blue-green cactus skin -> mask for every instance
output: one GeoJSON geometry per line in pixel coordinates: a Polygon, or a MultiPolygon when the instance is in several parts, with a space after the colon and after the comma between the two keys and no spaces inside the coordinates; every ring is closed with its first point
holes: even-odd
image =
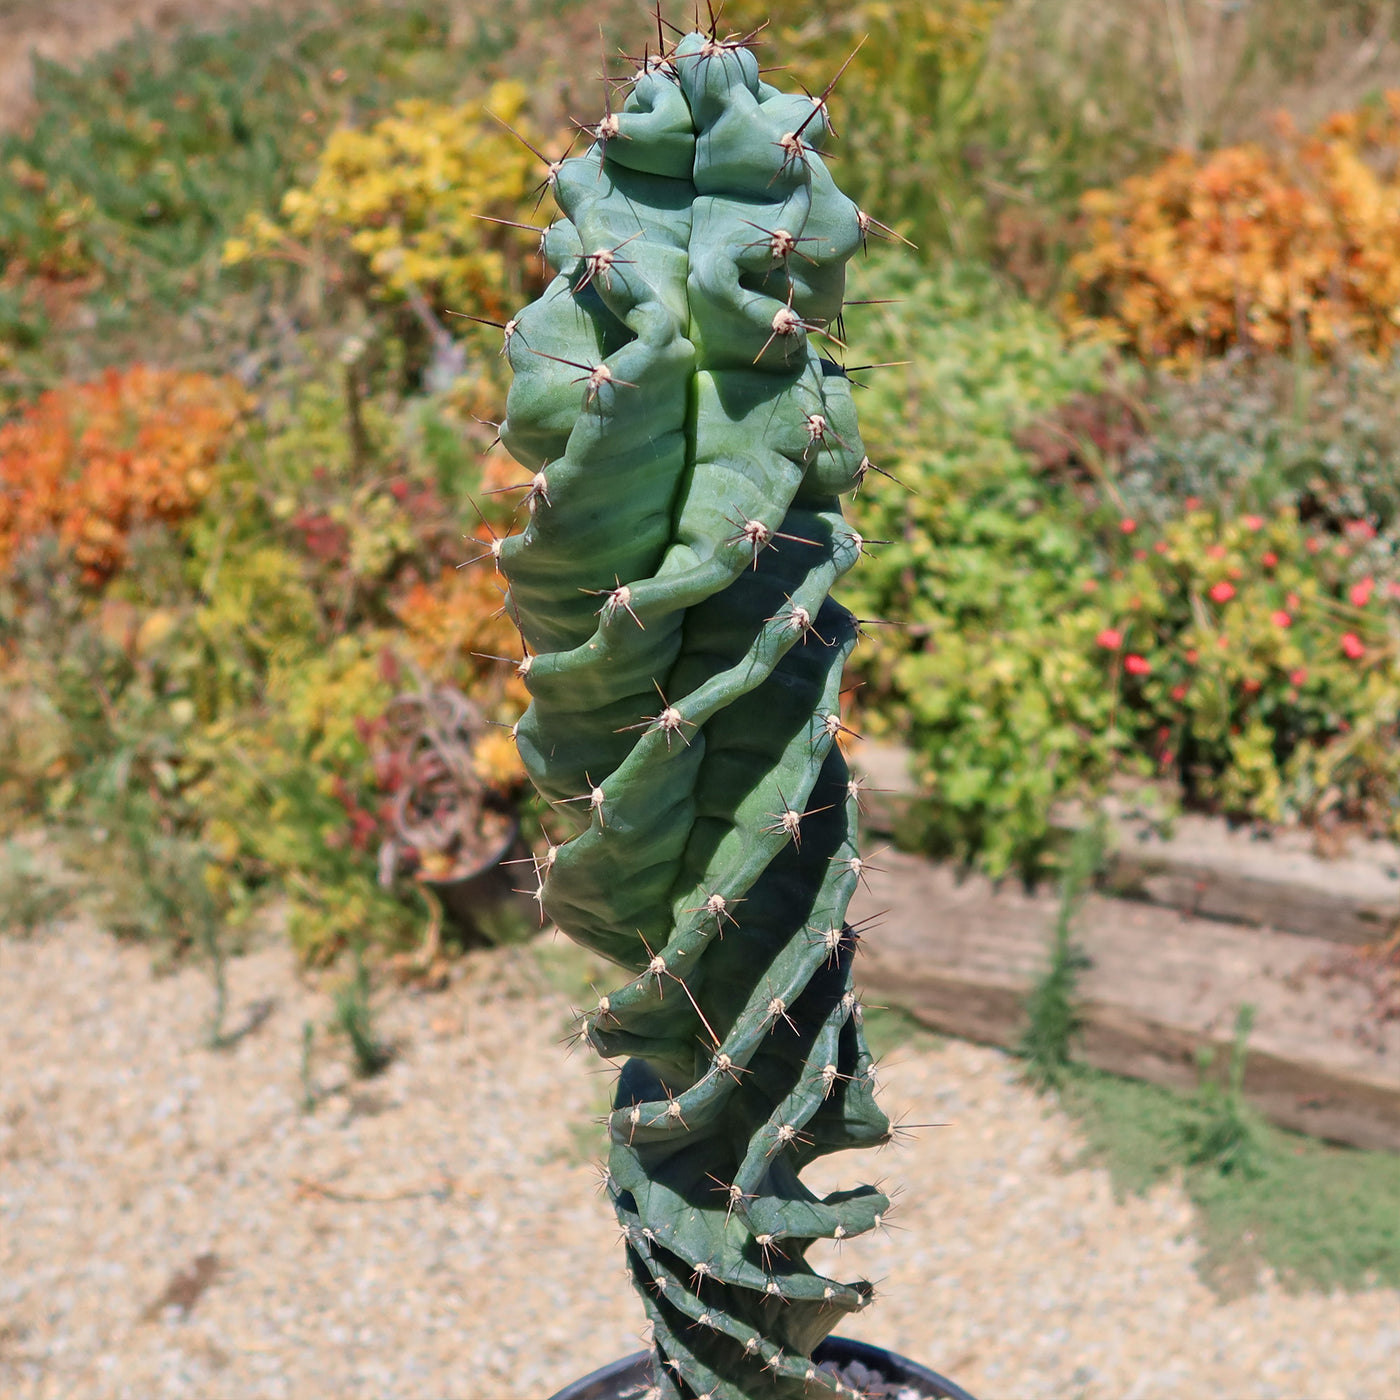
{"type": "Polygon", "coordinates": [[[823,1278],[804,1258],[814,1240],[848,1238],[880,1225],[889,1201],[872,1186],[817,1199],[798,1179],[804,1165],[833,1150],[888,1141],[850,972],[858,937],[845,915],[858,876],[857,793],[838,745],[841,668],[857,637],[855,619],[827,595],[863,549],[838,503],[866,471],[848,378],[817,349],[816,334],[841,314],[845,263],[861,244],[866,221],[834,185],[818,152],[827,134],[824,105],[763,83],[750,50],[693,32],[637,74],[623,107],[599,127],[590,150],[557,166],[551,182],[563,216],[542,239],[553,282],[507,329],[512,380],[501,441],[537,479],[528,525],[494,550],[529,657],[524,667],[532,702],[515,730],[520,754],[538,788],[578,829],[540,861],[540,903],[562,930],[633,974],[582,1019],[581,1033],[605,1057],[626,1057],[609,1123],[608,1190],[626,1235],[628,1260],[653,1325],[658,1396],[739,1400],[846,1393],[808,1358],[841,1317],[871,1301],[871,1285],[823,1278]]]}

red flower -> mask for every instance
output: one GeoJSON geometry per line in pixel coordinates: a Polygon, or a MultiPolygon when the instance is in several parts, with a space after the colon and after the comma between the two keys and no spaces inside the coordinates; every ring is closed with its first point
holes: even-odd
{"type": "Polygon", "coordinates": [[[1345,523],[1344,530],[1349,537],[1365,541],[1375,537],[1376,531],[1373,525],[1364,520],[1356,520],[1345,523]]]}
{"type": "Polygon", "coordinates": [[[1306,682],[1307,676],[1307,672],[1305,668],[1298,668],[1290,674],[1289,679],[1292,685],[1296,687],[1300,687],[1306,682]]]}
{"type": "Polygon", "coordinates": [[[1349,659],[1357,660],[1364,656],[1366,649],[1364,644],[1355,633],[1348,632],[1341,638],[1341,646],[1344,653],[1349,659]]]}
{"type": "Polygon", "coordinates": [[[1243,683],[1243,687],[1246,693],[1253,694],[1258,692],[1261,687],[1261,683],[1258,679],[1252,678],[1246,678],[1243,683]]]}
{"type": "Polygon", "coordinates": [[[1359,608],[1365,607],[1369,603],[1374,587],[1374,579],[1369,576],[1352,586],[1349,594],[1352,605],[1359,608]]]}
{"type": "Polygon", "coordinates": [[[1130,674],[1139,676],[1148,674],[1151,670],[1151,664],[1146,658],[1136,654],[1127,654],[1124,659],[1124,668],[1130,674]]]}
{"type": "Polygon", "coordinates": [[[1210,557],[1216,559],[1221,559],[1226,557],[1227,551],[1225,546],[1219,543],[1215,543],[1206,548],[1206,554],[1210,557]]]}
{"type": "Polygon", "coordinates": [[[1286,597],[1286,605],[1292,612],[1297,612],[1301,605],[1301,601],[1298,595],[1293,592],[1289,592],[1286,597]]]}
{"type": "Polygon", "coordinates": [[[1322,547],[1321,541],[1314,537],[1309,537],[1306,543],[1307,551],[1311,554],[1315,554],[1319,552],[1322,547]]]}
{"type": "Polygon", "coordinates": [[[1211,587],[1209,591],[1209,597],[1218,604],[1226,603],[1235,596],[1235,587],[1227,581],[1220,581],[1211,587]]]}
{"type": "Polygon", "coordinates": [[[1198,651],[1195,649],[1189,649],[1184,653],[1186,662],[1191,665],[1195,665],[1198,659],[1198,651]]]}
{"type": "Polygon", "coordinates": [[[1271,621],[1277,626],[1281,628],[1287,628],[1291,626],[1292,618],[1288,612],[1281,609],[1273,612],[1271,616],[1271,621]]]}
{"type": "Polygon", "coordinates": [[[1139,560],[1145,560],[1148,556],[1148,552],[1146,549],[1139,547],[1134,550],[1134,557],[1139,560]]]}
{"type": "Polygon", "coordinates": [[[1184,504],[1187,510],[1196,510],[1200,505],[1200,498],[1193,496],[1189,496],[1185,498],[1184,504]]]}
{"type": "Polygon", "coordinates": [[[1154,545],[1154,550],[1160,554],[1164,554],[1168,551],[1168,546],[1166,542],[1162,540],[1157,540],[1154,545]]]}
{"type": "Polygon", "coordinates": [[[1262,517],[1250,514],[1243,517],[1242,522],[1245,527],[1252,532],[1256,532],[1263,528],[1265,522],[1262,517]]]}
{"type": "Polygon", "coordinates": [[[1278,565],[1278,556],[1272,551],[1266,551],[1262,557],[1262,562],[1266,568],[1272,569],[1278,565]]]}
{"type": "Polygon", "coordinates": [[[1120,530],[1125,535],[1130,535],[1136,530],[1137,526],[1136,521],[1130,517],[1124,517],[1120,522],[1120,530]]]}
{"type": "Polygon", "coordinates": [[[1188,688],[1185,684],[1178,684],[1171,690],[1171,698],[1175,701],[1179,702],[1183,700],[1187,694],[1188,688]]]}
{"type": "Polygon", "coordinates": [[[1116,650],[1122,645],[1123,637],[1119,630],[1112,628],[1105,628],[1096,637],[1097,646],[1110,650],[1116,650]]]}

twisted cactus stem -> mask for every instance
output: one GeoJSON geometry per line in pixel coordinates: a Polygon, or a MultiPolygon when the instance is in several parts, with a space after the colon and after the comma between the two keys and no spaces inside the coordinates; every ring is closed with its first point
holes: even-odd
{"type": "Polygon", "coordinates": [[[605,1058],[625,1057],[608,1123],[612,1146],[604,1183],[623,1229],[629,1266],[652,1322],[657,1396],[741,1400],[851,1393],[809,1359],[840,1318],[872,1301],[872,1285],[824,1278],[804,1257],[815,1240],[844,1240],[880,1225],[890,1202],[872,1185],[817,1198],[799,1179],[805,1165],[831,1151],[889,1141],[850,971],[859,936],[845,910],[863,869],[856,842],[858,795],[839,746],[841,669],[858,636],[856,620],[827,595],[865,546],[843,519],[839,498],[867,472],[847,375],[816,343],[841,313],[845,262],[878,226],[837,190],[818,151],[829,134],[825,100],[769,87],[745,43],[694,32],[639,65],[623,103],[589,131],[590,149],[549,163],[548,184],[564,216],[542,232],[542,253],[555,274],[545,293],[502,328],[513,379],[500,439],[531,476],[529,523],[487,551],[509,583],[507,606],[524,639],[531,704],[513,732],[532,781],[577,830],[537,864],[541,909],[572,937],[632,974],[581,1020],[580,1032],[605,1058]]]}

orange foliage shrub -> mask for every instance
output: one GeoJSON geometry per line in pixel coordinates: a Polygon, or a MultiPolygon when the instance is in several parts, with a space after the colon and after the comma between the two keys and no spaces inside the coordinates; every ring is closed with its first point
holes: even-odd
{"type": "MultiPolygon", "coordinates": [[[[503,613],[503,592],[489,561],[482,561],[465,569],[444,568],[437,582],[416,584],[395,607],[413,657],[428,675],[455,682],[480,705],[487,716],[507,725],[523,712],[530,698],[521,675],[505,661],[490,659],[519,657],[522,650],[518,631],[503,613]]],[[[524,780],[524,771],[509,733],[501,728],[476,746],[475,759],[479,776],[487,785],[505,790],[524,780]]],[[[477,534],[484,548],[491,540],[484,528],[477,534]]]]}
{"type": "Polygon", "coordinates": [[[233,379],[136,367],[123,371],[109,370],[100,380],[52,389],[26,408],[18,420],[0,427],[0,573],[6,570],[23,541],[53,531],[80,567],[84,584],[99,585],[111,577],[125,561],[128,534],[140,522],[176,521],[192,513],[214,482],[211,470],[245,405],[245,394],[233,379]]]}
{"type": "Polygon", "coordinates": [[[1322,354],[1344,345],[1367,351],[1388,351],[1400,338],[1400,91],[1390,91],[1383,106],[1333,115],[1310,136],[1300,137],[1285,117],[1278,118],[1279,148],[1272,153],[1255,144],[1224,148],[1204,158],[1180,151],[1151,173],[1126,180],[1118,190],[1093,190],[1084,196],[1091,245],[1072,260],[1072,313],[1146,356],[1184,362],[1242,343],[1273,351],[1302,340],[1322,354]]]}

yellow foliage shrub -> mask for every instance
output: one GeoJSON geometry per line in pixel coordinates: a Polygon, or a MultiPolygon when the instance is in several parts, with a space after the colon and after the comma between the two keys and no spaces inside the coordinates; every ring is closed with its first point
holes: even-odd
{"type": "Polygon", "coordinates": [[[310,186],[288,190],[282,202],[280,222],[261,214],[247,220],[242,235],[225,243],[224,261],[232,265],[260,253],[300,258],[306,245],[339,238],[364,257],[383,291],[401,297],[415,288],[429,289],[453,308],[500,318],[521,289],[512,283],[532,236],[480,219],[478,215],[527,221],[531,198],[546,173],[534,155],[500,123],[508,122],[539,147],[543,143],[521,124],[527,91],[522,83],[510,81],[494,84],[483,101],[454,106],[418,99],[400,101],[392,114],[364,130],[342,128],[331,135],[310,186]]]}
{"type": "Polygon", "coordinates": [[[1144,355],[1180,363],[1244,344],[1274,351],[1301,342],[1323,354],[1345,345],[1365,351],[1386,352],[1400,339],[1400,91],[1390,91],[1383,106],[1334,115],[1305,138],[1279,117],[1279,147],[1274,152],[1252,144],[1225,148],[1203,157],[1179,151],[1151,173],[1126,180],[1120,189],[1090,191],[1083,199],[1090,245],[1072,260],[1071,317],[1144,355]]]}
{"type": "Polygon", "coordinates": [[[64,385],[41,395],[16,421],[0,426],[0,574],[6,570],[20,544],[37,535],[54,532],[81,569],[83,582],[92,586],[106,581],[125,562],[128,533],[140,523],[178,520],[192,513],[213,484],[212,469],[247,402],[235,379],[136,366],[124,371],[110,370],[95,382],[64,385]]]}

